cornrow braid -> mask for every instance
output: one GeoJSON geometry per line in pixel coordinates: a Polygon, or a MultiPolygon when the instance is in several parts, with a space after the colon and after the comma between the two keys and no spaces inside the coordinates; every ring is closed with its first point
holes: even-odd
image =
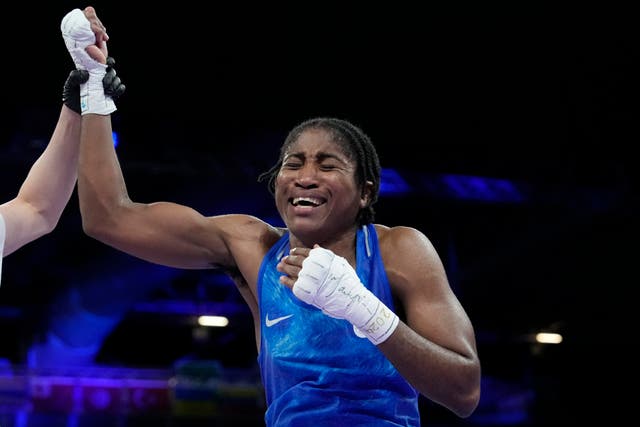
{"type": "Polygon", "coordinates": [[[269,169],[258,176],[258,182],[268,179],[268,188],[271,194],[275,195],[275,184],[276,178],[282,166],[284,156],[291,144],[295,142],[304,131],[311,129],[319,129],[324,130],[331,134],[334,142],[340,145],[351,159],[356,161],[356,182],[364,193],[365,185],[367,181],[373,182],[373,186],[368,205],[360,210],[357,219],[358,225],[372,223],[375,218],[375,211],[373,205],[377,202],[379,194],[381,174],[381,168],[379,158],[376,150],[370,139],[360,128],[345,120],[327,117],[320,117],[307,120],[299,124],[290,131],[281,147],[278,161],[269,169]]]}

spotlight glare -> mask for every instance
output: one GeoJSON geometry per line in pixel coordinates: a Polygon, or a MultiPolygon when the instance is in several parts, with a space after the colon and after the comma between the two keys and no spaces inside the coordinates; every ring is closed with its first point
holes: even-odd
{"type": "Polygon", "coordinates": [[[220,316],[214,316],[202,315],[204,316],[199,316],[198,320],[198,324],[202,326],[215,327],[226,327],[229,323],[228,317],[220,316]]]}
{"type": "Polygon", "coordinates": [[[542,333],[537,333],[535,337],[536,341],[536,342],[546,344],[559,344],[561,343],[563,339],[562,335],[556,333],[552,333],[540,332],[542,333]]]}

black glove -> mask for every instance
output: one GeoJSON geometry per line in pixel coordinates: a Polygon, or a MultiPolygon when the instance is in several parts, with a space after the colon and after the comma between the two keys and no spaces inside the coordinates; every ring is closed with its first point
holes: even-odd
{"type": "MultiPolygon", "coordinates": [[[[65,105],[77,113],[81,115],[80,98],[80,84],[85,83],[89,77],[88,71],[84,70],[72,70],[64,84],[62,100],[65,105]]],[[[114,101],[124,93],[126,87],[121,81],[113,67],[115,61],[112,57],[108,57],[106,73],[103,79],[103,85],[105,94],[111,97],[114,101]]]]}
{"type": "Polygon", "coordinates": [[[87,70],[72,70],[69,74],[65,82],[62,97],[63,103],[69,108],[81,115],[80,98],[80,84],[86,82],[90,76],[87,70]]]}
{"type": "Polygon", "coordinates": [[[107,57],[106,66],[107,64],[106,74],[103,79],[103,86],[105,94],[111,97],[114,101],[120,97],[126,90],[126,86],[121,82],[120,78],[116,75],[116,71],[113,67],[115,64],[115,59],[111,57],[107,57]]]}

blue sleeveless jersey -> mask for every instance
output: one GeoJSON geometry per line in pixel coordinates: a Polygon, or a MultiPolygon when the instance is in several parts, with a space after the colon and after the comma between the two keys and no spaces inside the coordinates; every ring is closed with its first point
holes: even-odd
{"type": "MultiPolygon", "coordinates": [[[[418,394],[368,338],[358,337],[349,321],[328,317],[318,309],[297,299],[290,289],[278,282],[280,274],[275,268],[279,260],[289,252],[289,239],[286,233],[271,249],[263,260],[257,284],[261,317],[261,339],[258,360],[266,395],[267,407],[265,418],[267,426],[287,427],[304,426],[419,426],[418,394]]],[[[363,284],[392,310],[393,304],[390,287],[379,251],[377,234],[372,224],[358,229],[356,250],[357,262],[356,272],[363,284]]]]}

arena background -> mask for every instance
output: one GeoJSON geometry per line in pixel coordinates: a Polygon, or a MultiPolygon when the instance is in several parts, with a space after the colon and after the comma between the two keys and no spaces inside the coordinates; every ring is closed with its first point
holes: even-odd
{"type": "MultiPolygon", "coordinates": [[[[137,201],[168,200],[187,204],[206,214],[247,212],[279,224],[271,196],[256,177],[272,165],[289,128],[313,116],[337,116],[359,124],[377,145],[384,169],[383,193],[376,207],[378,223],[419,227],[433,242],[444,260],[452,286],[474,322],[483,369],[483,392],[479,409],[465,421],[427,401],[422,402],[427,426],[511,426],[564,425],[583,420],[613,422],[624,417],[626,399],[612,381],[629,377],[634,366],[630,328],[634,304],[629,292],[637,285],[637,215],[636,168],[638,76],[637,30],[627,10],[568,10],[536,4],[499,3],[413,6],[356,4],[192,4],[159,6],[153,2],[93,2],[111,37],[109,49],[127,89],[113,118],[120,158],[131,195],[137,201]],[[562,334],[561,344],[540,344],[533,337],[540,331],[562,334]]],[[[83,235],[75,194],[55,231],[4,259],[0,303],[0,426],[107,425],[224,425],[225,421],[259,426],[263,411],[250,314],[227,278],[213,271],[184,271],[162,268],[121,254],[83,235]],[[193,320],[199,314],[221,314],[231,319],[227,329],[199,328],[193,320]]],[[[13,197],[31,165],[47,143],[59,110],[63,83],[72,66],[59,31],[60,19],[72,8],[88,4],[65,1],[45,4],[16,3],[1,28],[3,98],[0,131],[0,192],[3,202],[13,197]]]]}

